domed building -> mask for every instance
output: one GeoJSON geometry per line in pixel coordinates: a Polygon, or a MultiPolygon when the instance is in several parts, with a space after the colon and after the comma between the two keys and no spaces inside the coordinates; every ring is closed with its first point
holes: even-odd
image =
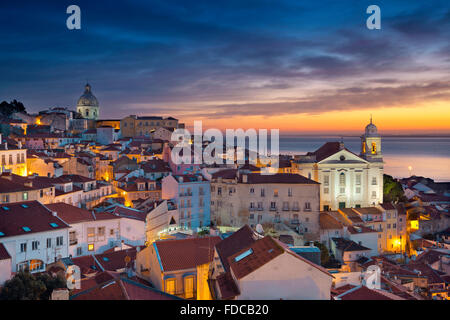
{"type": "Polygon", "coordinates": [[[85,90],[82,96],[78,99],[77,106],[77,112],[81,114],[83,118],[87,119],[96,120],[98,119],[99,113],[99,104],[97,98],[93,95],[91,90],[91,86],[87,83],[85,86],[85,90]]]}

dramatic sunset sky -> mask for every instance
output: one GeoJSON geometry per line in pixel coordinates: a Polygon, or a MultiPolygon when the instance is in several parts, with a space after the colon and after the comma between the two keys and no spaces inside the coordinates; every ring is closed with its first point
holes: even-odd
{"type": "Polygon", "coordinates": [[[191,125],[194,120],[203,120],[204,127],[233,128],[280,128],[282,133],[360,133],[372,113],[375,123],[383,134],[450,134],[450,8],[448,0],[410,1],[371,1],[231,0],[59,1],[0,1],[0,100],[22,100],[30,113],[54,106],[74,108],[87,78],[100,102],[101,118],[121,118],[129,114],[174,116],[191,125]],[[366,25],[366,9],[371,3],[381,6],[382,30],[367,30],[366,25]],[[81,7],[81,30],[70,31],[66,27],[66,7],[75,3],[81,7]]]}

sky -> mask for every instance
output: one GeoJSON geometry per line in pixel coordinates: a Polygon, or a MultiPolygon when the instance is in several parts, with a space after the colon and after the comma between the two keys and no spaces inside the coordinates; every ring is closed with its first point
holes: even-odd
{"type": "Polygon", "coordinates": [[[30,113],[51,107],[69,107],[73,110],[87,80],[100,103],[100,117],[106,119],[119,119],[131,114],[173,116],[190,126],[194,120],[203,120],[203,128],[253,128],[280,129],[280,134],[360,133],[368,122],[371,114],[381,134],[450,134],[450,5],[448,0],[411,1],[389,0],[310,1],[290,0],[220,0],[74,1],[0,1],[0,101],[16,99],[23,102],[30,113]],[[369,30],[366,26],[366,7],[376,3],[381,9],[381,30],[369,30]],[[81,8],[81,30],[68,30],[66,26],[66,8],[74,3],[81,8]]]}

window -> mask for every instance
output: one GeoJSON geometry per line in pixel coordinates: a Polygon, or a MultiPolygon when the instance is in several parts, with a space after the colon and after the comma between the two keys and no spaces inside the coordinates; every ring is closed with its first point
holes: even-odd
{"type": "Polygon", "coordinates": [[[28,200],[28,192],[23,192],[22,196],[23,200],[28,200]]]}
{"type": "Polygon", "coordinates": [[[263,203],[262,202],[258,202],[258,210],[261,210],[259,211],[263,210],[263,203]]]}
{"type": "Polygon", "coordinates": [[[2,199],[2,202],[7,203],[9,202],[9,195],[4,195],[2,199]]]}
{"type": "Polygon", "coordinates": [[[105,236],[105,227],[98,227],[98,238],[102,238],[99,240],[103,240],[105,236]]]}
{"type": "Polygon", "coordinates": [[[372,177],[372,185],[377,185],[377,178],[376,177],[372,177]]]}
{"type": "Polygon", "coordinates": [[[376,198],[377,196],[377,195],[376,191],[372,191],[372,198],[376,198]]]}
{"type": "Polygon", "coordinates": [[[88,251],[94,251],[94,244],[88,244],[88,251]]]}
{"type": "Polygon", "coordinates": [[[249,214],[249,219],[252,220],[254,219],[254,214],[249,214]]]}
{"type": "Polygon", "coordinates": [[[250,188],[250,193],[254,193],[254,188],[250,188]]]}
{"type": "Polygon", "coordinates": [[[63,236],[60,236],[56,238],[56,245],[58,246],[62,246],[63,244],[63,236]]]}
{"type": "Polygon", "coordinates": [[[26,252],[27,248],[27,244],[25,243],[21,243],[20,246],[20,252],[26,252]]]}
{"type": "Polygon", "coordinates": [[[274,192],[274,197],[278,197],[278,189],[275,189],[274,192]]]}
{"type": "Polygon", "coordinates": [[[10,153],[9,158],[9,164],[12,165],[13,163],[13,157],[10,153]]]}
{"type": "Polygon", "coordinates": [[[194,296],[194,277],[192,276],[188,276],[190,277],[185,277],[184,281],[184,285],[185,297],[187,299],[193,298],[194,296]]]}
{"type": "Polygon", "coordinates": [[[345,178],[345,174],[343,173],[341,173],[339,177],[339,182],[340,186],[345,186],[346,183],[345,178]]]}
{"type": "Polygon", "coordinates": [[[372,142],[372,151],[371,149],[373,155],[374,154],[377,152],[377,147],[375,142],[372,142]]]}
{"type": "Polygon", "coordinates": [[[391,228],[391,224],[387,224],[387,229],[390,229],[391,228]]]}
{"type": "Polygon", "coordinates": [[[329,188],[325,187],[327,188],[324,188],[324,194],[328,194],[329,192],[329,188]]]}
{"type": "Polygon", "coordinates": [[[39,242],[37,241],[32,241],[32,250],[38,250],[39,244],[39,242]]]}
{"type": "Polygon", "coordinates": [[[356,174],[355,180],[356,179],[355,183],[357,186],[361,185],[361,174],[356,174]]]}
{"type": "Polygon", "coordinates": [[[87,233],[88,241],[90,242],[94,241],[95,235],[95,229],[94,227],[90,227],[88,228],[87,229],[87,233]]]}
{"type": "Polygon", "coordinates": [[[305,211],[310,211],[311,209],[311,207],[310,202],[305,202],[305,211]]]}
{"type": "Polygon", "coordinates": [[[175,279],[168,279],[165,281],[166,287],[166,293],[174,295],[175,293],[175,279]]]}
{"type": "Polygon", "coordinates": [[[263,189],[261,189],[261,197],[264,197],[265,195],[265,190],[263,189]]]}
{"type": "Polygon", "coordinates": [[[288,196],[291,197],[292,197],[293,192],[292,194],[292,188],[288,188],[288,196]]]}
{"type": "Polygon", "coordinates": [[[276,209],[276,202],[271,202],[270,210],[271,209],[272,210],[276,209]]]}
{"type": "Polygon", "coordinates": [[[329,184],[329,175],[325,175],[324,178],[324,184],[323,182],[324,186],[328,186],[329,184]]]}
{"type": "Polygon", "coordinates": [[[396,223],[393,224],[393,229],[396,229],[396,223]]]}
{"type": "Polygon", "coordinates": [[[4,155],[2,155],[2,165],[6,165],[6,156],[4,155]]]}
{"type": "Polygon", "coordinates": [[[47,244],[47,248],[51,248],[52,246],[52,240],[51,242],[52,239],[51,238],[47,238],[47,242],[46,240],[47,244]]]}
{"type": "Polygon", "coordinates": [[[77,250],[77,252],[76,252],[78,256],[82,255],[82,247],[78,247],[77,250]]]}
{"type": "Polygon", "coordinates": [[[362,193],[361,192],[361,187],[356,187],[355,193],[356,192],[358,194],[362,193]]]}
{"type": "Polygon", "coordinates": [[[69,245],[75,245],[77,242],[76,236],[76,232],[74,231],[70,231],[69,234],[69,245]]]}

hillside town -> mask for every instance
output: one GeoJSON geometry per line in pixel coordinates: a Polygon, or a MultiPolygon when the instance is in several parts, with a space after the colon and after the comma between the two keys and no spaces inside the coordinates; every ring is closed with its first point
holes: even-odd
{"type": "Polygon", "coordinates": [[[418,176],[395,179],[384,174],[382,137],[372,119],[361,131],[361,150],[349,150],[343,141],[323,141],[322,147],[300,155],[280,155],[277,173],[262,175],[263,163],[201,164],[176,162],[170,154],[179,141],[173,139],[173,131],[186,127],[182,121],[170,116],[147,116],[129,115],[119,119],[100,118],[102,107],[87,83],[74,108],[53,107],[31,115],[18,101],[1,103],[0,147],[0,299],[22,299],[17,280],[33,285],[29,278],[55,280],[36,299],[67,300],[299,300],[450,300],[450,184],[418,176]]]}

